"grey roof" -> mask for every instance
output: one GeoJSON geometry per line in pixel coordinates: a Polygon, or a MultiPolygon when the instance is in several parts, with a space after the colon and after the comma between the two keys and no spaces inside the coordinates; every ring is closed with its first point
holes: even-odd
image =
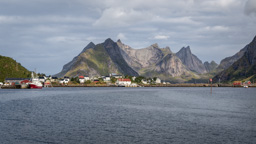
{"type": "Polygon", "coordinates": [[[30,78],[7,78],[4,80],[30,80],[30,78]]]}

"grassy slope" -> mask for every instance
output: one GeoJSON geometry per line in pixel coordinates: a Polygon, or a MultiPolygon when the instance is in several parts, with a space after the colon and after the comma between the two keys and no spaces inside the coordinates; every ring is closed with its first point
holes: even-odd
{"type": "Polygon", "coordinates": [[[73,69],[66,74],[66,75],[70,76],[75,75],[78,70],[84,70],[90,72],[90,69],[94,69],[96,71],[101,75],[107,75],[110,73],[114,73],[112,72],[118,73],[118,71],[115,66],[111,60],[111,59],[104,48],[102,44],[98,44],[95,48],[86,50],[86,52],[79,56],[79,59],[77,63],[73,69]]]}
{"type": "Polygon", "coordinates": [[[14,60],[12,58],[6,57],[0,55],[0,81],[4,81],[6,77],[7,78],[26,78],[30,77],[31,72],[29,71],[14,60]]]}

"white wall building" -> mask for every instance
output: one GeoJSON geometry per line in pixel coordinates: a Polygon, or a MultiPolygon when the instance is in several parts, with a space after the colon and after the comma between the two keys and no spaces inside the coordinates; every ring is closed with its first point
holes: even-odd
{"type": "Polygon", "coordinates": [[[157,83],[155,84],[161,84],[161,79],[159,78],[157,78],[155,82],[157,83]]]}
{"type": "Polygon", "coordinates": [[[117,79],[116,83],[117,85],[126,86],[130,86],[131,84],[131,80],[129,79],[117,79]]]}

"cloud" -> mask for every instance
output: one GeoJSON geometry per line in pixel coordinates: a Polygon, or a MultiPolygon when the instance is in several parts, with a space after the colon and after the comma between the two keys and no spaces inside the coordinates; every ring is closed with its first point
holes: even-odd
{"type": "Polygon", "coordinates": [[[232,55],[235,51],[239,51],[243,45],[248,44],[255,35],[256,28],[255,26],[256,20],[246,15],[255,15],[255,0],[177,0],[145,0],[130,0],[126,1],[120,0],[92,0],[94,1],[86,0],[36,0],[38,1],[30,0],[23,1],[17,0],[0,0],[0,50],[1,54],[15,58],[28,67],[33,69],[37,63],[41,63],[42,71],[52,71],[52,74],[59,72],[63,65],[69,61],[80,52],[91,41],[96,44],[103,42],[106,38],[119,39],[125,39],[125,44],[135,48],[141,48],[146,47],[154,43],[165,46],[170,46],[173,52],[177,52],[183,45],[190,45],[195,53],[202,61],[211,60],[219,61],[226,56],[232,55]],[[37,62],[35,65],[33,59],[29,60],[29,56],[25,61],[21,53],[29,53],[30,51],[37,52],[46,56],[46,60],[49,52],[55,55],[54,60],[56,63],[37,62]],[[219,51],[219,47],[223,48],[222,55],[208,55],[219,51]],[[51,69],[47,69],[48,65],[51,69]],[[65,59],[62,58],[65,54],[65,59]]]}
{"type": "Polygon", "coordinates": [[[163,40],[165,40],[169,38],[169,36],[163,35],[158,35],[154,36],[154,39],[163,40]]]}
{"type": "Polygon", "coordinates": [[[137,11],[133,9],[130,9],[118,7],[114,7],[114,8],[105,9],[102,14],[100,18],[93,23],[94,26],[99,27],[104,27],[102,28],[109,27],[118,27],[129,26],[146,20],[150,19],[150,15],[142,12],[141,11],[137,11]]]}
{"type": "Polygon", "coordinates": [[[246,15],[255,14],[256,16],[256,1],[254,0],[248,0],[245,5],[244,11],[246,15]]]}
{"type": "Polygon", "coordinates": [[[117,36],[117,39],[126,40],[127,39],[125,35],[123,33],[119,33],[117,36]]]}

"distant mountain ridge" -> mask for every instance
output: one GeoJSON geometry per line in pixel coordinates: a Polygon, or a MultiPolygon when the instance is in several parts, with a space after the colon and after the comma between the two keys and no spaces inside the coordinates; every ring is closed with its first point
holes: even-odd
{"type": "Polygon", "coordinates": [[[193,55],[189,47],[183,48],[176,54],[171,51],[169,47],[163,48],[159,48],[158,44],[153,44],[148,47],[140,49],[134,49],[129,46],[124,44],[119,40],[115,42],[109,38],[102,43],[96,45],[92,42],[87,45],[78,56],[77,56],[71,61],[64,66],[61,72],[55,75],[59,77],[68,76],[74,77],[80,75],[98,76],[103,75],[107,75],[110,73],[119,73],[117,74],[136,76],[140,75],[150,77],[159,77],[163,79],[176,81],[183,82],[191,79],[192,78],[199,78],[199,74],[208,73],[204,65],[200,59],[193,55]]]}

